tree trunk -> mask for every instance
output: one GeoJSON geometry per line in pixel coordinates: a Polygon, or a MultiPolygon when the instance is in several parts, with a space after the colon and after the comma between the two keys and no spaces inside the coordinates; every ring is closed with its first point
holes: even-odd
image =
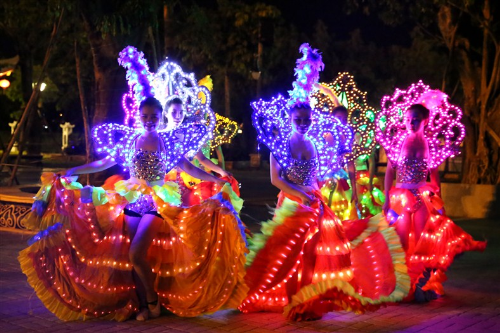
{"type": "MultiPolygon", "coordinates": [[[[2,156],[0,163],[0,172],[2,171],[4,166],[17,138],[21,132],[25,130],[25,125],[30,116],[32,109],[36,108],[40,90],[40,84],[43,79],[52,55],[52,51],[54,47],[62,20],[64,11],[61,11],[60,15],[54,23],[49,44],[46,51],[41,71],[35,86],[35,88],[32,92],[27,104],[16,128],[2,156]]],[[[21,149],[24,140],[19,142],[21,149]]],[[[14,171],[12,177],[16,176],[14,171]]],[[[19,153],[22,154],[22,149],[19,153]]]]}
{"type": "MultiPolygon", "coordinates": [[[[81,70],[81,63],[80,50],[76,39],[74,43],[75,51],[76,72],[77,78],[77,83],[78,87],[83,120],[84,124],[84,132],[86,152],[86,163],[90,163],[91,159],[91,152],[92,150],[90,136],[90,130],[89,117],[85,93],[82,81],[81,70]]],[[[87,173],[86,178],[87,185],[89,185],[90,181],[89,175],[87,173]]]]}
{"type": "Polygon", "coordinates": [[[165,4],[163,8],[163,29],[164,37],[164,51],[163,58],[166,58],[169,54],[172,44],[172,39],[169,34],[170,32],[171,21],[170,18],[168,6],[165,4]]]}
{"type": "Polygon", "coordinates": [[[226,68],[224,85],[225,87],[225,116],[229,118],[230,118],[231,114],[231,104],[230,85],[230,80],[229,75],[227,70],[226,68]]]}
{"type": "Polygon", "coordinates": [[[91,49],[93,61],[95,84],[95,90],[94,94],[95,102],[95,108],[91,126],[95,126],[109,121],[122,122],[124,117],[121,102],[122,95],[126,91],[125,76],[124,70],[120,68],[117,62],[118,55],[121,50],[116,40],[112,35],[108,34],[103,38],[102,34],[92,25],[90,20],[84,15],[82,15],[87,36],[91,49]]]}

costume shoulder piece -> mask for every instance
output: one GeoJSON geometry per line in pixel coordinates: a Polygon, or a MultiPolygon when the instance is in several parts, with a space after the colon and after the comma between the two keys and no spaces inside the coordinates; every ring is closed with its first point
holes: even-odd
{"type": "Polygon", "coordinates": [[[135,142],[135,138],[140,134],[135,129],[127,126],[113,123],[106,123],[101,125],[94,127],[92,135],[96,146],[96,151],[99,153],[105,154],[109,157],[114,159],[117,163],[123,166],[127,166],[127,153],[130,148],[131,142],[135,142]]]}
{"type": "Polygon", "coordinates": [[[201,124],[184,124],[171,131],[163,132],[159,132],[164,142],[168,160],[175,160],[174,167],[180,159],[185,155],[191,159],[201,148],[206,143],[205,139],[208,130],[206,126],[201,124]]]}
{"type": "Polygon", "coordinates": [[[289,101],[279,94],[278,96],[270,101],[259,100],[250,104],[254,110],[252,117],[253,125],[256,129],[258,134],[257,138],[259,142],[265,144],[270,150],[274,157],[283,168],[287,168],[290,164],[290,157],[288,143],[292,131],[287,112],[288,108],[287,103],[289,101]]]}
{"type": "Polygon", "coordinates": [[[316,110],[314,117],[314,122],[309,131],[308,135],[315,144],[319,158],[319,177],[322,178],[328,177],[330,173],[335,172],[345,164],[344,154],[348,154],[352,151],[353,133],[352,129],[349,126],[341,124],[337,119],[329,114],[322,113],[316,110]]]}
{"type": "Polygon", "coordinates": [[[460,108],[448,102],[448,96],[439,90],[432,90],[421,81],[412,85],[406,90],[397,89],[392,96],[385,96],[382,100],[382,108],[377,118],[376,138],[384,148],[390,161],[394,166],[398,164],[401,149],[407,134],[404,122],[404,114],[412,104],[421,104],[429,110],[429,120],[424,130],[424,134],[429,146],[429,168],[436,168],[447,158],[455,156],[460,153],[460,146],[465,136],[465,127],[461,122],[462,112],[460,108]]]}

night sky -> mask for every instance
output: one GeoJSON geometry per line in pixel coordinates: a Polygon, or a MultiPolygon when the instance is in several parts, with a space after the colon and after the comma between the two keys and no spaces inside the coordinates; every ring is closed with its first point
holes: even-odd
{"type": "Polygon", "coordinates": [[[270,0],[265,3],[273,4],[280,9],[286,21],[291,22],[306,34],[311,35],[314,30],[314,26],[317,20],[322,20],[328,27],[335,39],[349,39],[349,33],[357,29],[361,30],[364,40],[374,42],[380,45],[390,45],[395,44],[408,46],[411,42],[409,32],[409,28],[404,26],[396,28],[387,26],[374,15],[369,17],[360,13],[349,15],[344,14],[345,0],[309,0],[305,1],[293,0],[270,0]]]}

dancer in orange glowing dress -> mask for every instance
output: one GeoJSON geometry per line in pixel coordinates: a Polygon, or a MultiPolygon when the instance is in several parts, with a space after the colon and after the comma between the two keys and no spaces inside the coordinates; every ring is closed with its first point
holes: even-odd
{"type": "Polygon", "coordinates": [[[42,230],[30,241],[31,245],[20,253],[19,260],[29,282],[46,307],[62,320],[73,320],[91,317],[125,320],[135,313],[138,320],[158,317],[162,306],[180,316],[195,316],[227,308],[237,308],[248,291],[243,280],[246,250],[244,228],[232,204],[239,199],[223,181],[195,167],[183,157],[197,151],[207,133],[207,126],[194,124],[181,126],[174,131],[160,132],[162,108],[160,102],[149,95],[152,91],[148,85],[147,68],[141,64],[142,54],[129,46],[120,55],[130,66],[127,70],[146,75],[131,83],[137,100],[141,101],[136,117],[139,122],[135,128],[116,124],[104,124],[93,130],[98,151],[107,153],[107,158],[63,172],[63,177],[45,173],[42,178],[42,187],[26,224],[42,230]],[[177,184],[164,181],[165,173],[177,166],[199,179],[220,183],[222,191],[198,205],[182,208],[177,184]],[[130,170],[130,178],[100,187],[82,187],[73,175],[102,171],[116,164],[130,170]]]}

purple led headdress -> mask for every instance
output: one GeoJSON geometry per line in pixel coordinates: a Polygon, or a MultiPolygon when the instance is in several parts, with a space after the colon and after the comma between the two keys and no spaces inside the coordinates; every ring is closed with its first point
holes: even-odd
{"type": "Polygon", "coordinates": [[[299,51],[304,55],[296,61],[295,74],[296,79],[292,84],[294,90],[288,91],[290,98],[288,102],[289,107],[299,103],[304,103],[309,104],[309,95],[313,90],[315,85],[319,80],[319,72],[324,69],[324,64],[322,61],[321,53],[316,49],[311,48],[308,43],[304,43],[299,47],[299,51]]]}
{"type": "MultiPolygon", "coordinates": [[[[300,50],[303,54],[302,58],[298,60],[295,70],[296,80],[293,84],[294,89],[289,92],[291,98],[285,99],[281,94],[268,101],[261,100],[250,103],[254,111],[252,116],[253,124],[258,133],[258,141],[266,144],[282,167],[287,168],[290,164],[289,139],[292,133],[292,129],[289,114],[294,105],[301,103],[309,103],[309,96],[319,78],[319,72],[324,66],[320,55],[318,51],[310,48],[309,44],[302,44],[300,50]]],[[[307,134],[315,146],[318,152],[319,168],[319,176],[323,177],[333,169],[339,168],[342,163],[341,154],[346,151],[350,151],[350,145],[352,141],[352,132],[348,127],[343,125],[330,115],[317,109],[312,109],[313,122],[307,134]],[[329,144],[324,137],[330,133],[333,143],[329,144]],[[340,136],[346,137],[341,143],[340,136]]]]}
{"type": "Polygon", "coordinates": [[[132,121],[134,122],[134,127],[138,128],[140,124],[138,117],[139,111],[138,113],[139,104],[146,98],[155,95],[150,83],[152,80],[152,75],[149,71],[149,68],[147,62],[144,58],[144,54],[132,46],[128,46],[120,52],[118,60],[119,64],[128,70],[126,76],[128,82],[129,92],[123,95],[122,104],[125,114],[125,118],[124,123],[129,126],[132,121]]]}
{"type": "Polygon", "coordinates": [[[115,124],[103,124],[93,129],[93,137],[95,141],[97,152],[106,154],[117,161],[121,165],[125,167],[130,166],[131,155],[134,150],[134,141],[143,131],[139,118],[139,104],[146,98],[152,96],[163,102],[173,97],[167,95],[179,96],[183,99],[186,108],[194,114],[199,114],[202,121],[196,123],[184,124],[172,131],[159,133],[165,145],[169,167],[176,164],[180,157],[185,155],[192,157],[210,139],[215,123],[215,116],[210,108],[210,93],[206,87],[198,87],[194,78],[194,74],[184,74],[178,65],[168,62],[169,66],[174,66],[175,70],[172,75],[173,80],[165,80],[165,75],[169,74],[164,65],[159,72],[155,74],[150,73],[144,54],[132,46],[128,46],[121,52],[118,60],[120,64],[127,69],[127,76],[129,90],[123,97],[123,107],[125,111],[125,125],[115,124]]]}
{"type": "Polygon", "coordinates": [[[392,96],[384,96],[381,102],[382,109],[377,117],[376,139],[384,147],[391,162],[397,165],[403,143],[408,134],[404,122],[404,114],[409,107],[414,104],[421,104],[427,107],[430,112],[428,124],[424,130],[424,134],[429,144],[429,166],[433,168],[438,167],[446,158],[455,156],[460,153],[460,146],[465,136],[465,127],[461,122],[462,112],[460,108],[448,102],[448,95],[438,90],[431,90],[429,86],[420,81],[413,84],[406,90],[397,89],[392,96]]]}

